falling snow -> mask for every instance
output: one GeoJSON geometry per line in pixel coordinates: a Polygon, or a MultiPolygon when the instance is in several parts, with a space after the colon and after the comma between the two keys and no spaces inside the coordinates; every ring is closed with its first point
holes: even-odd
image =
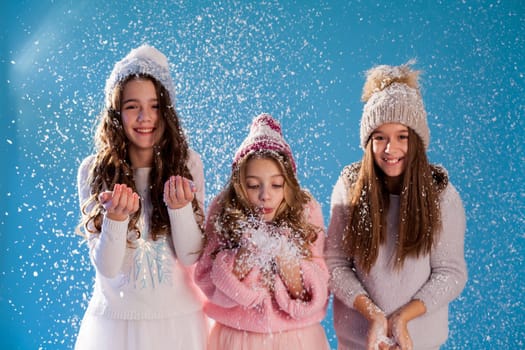
{"type": "MultiPolygon", "coordinates": [[[[525,348],[524,276],[523,271],[525,193],[523,189],[525,90],[525,7],[518,1],[407,2],[319,1],[287,1],[267,0],[251,4],[240,0],[205,2],[182,1],[122,2],[45,0],[8,3],[3,10],[1,63],[4,102],[0,118],[0,155],[7,173],[0,183],[3,204],[0,208],[0,313],[0,349],[71,349],[91,293],[94,275],[85,245],[75,231],[80,216],[76,188],[76,171],[81,159],[93,151],[92,137],[96,118],[104,103],[103,87],[114,63],[135,47],[146,42],[161,49],[169,58],[176,91],[175,105],[193,148],[200,153],[205,165],[207,205],[227,181],[233,154],[247,132],[250,119],[264,111],[280,120],[285,135],[295,154],[300,182],[320,201],[328,224],[330,192],[343,166],[360,159],[359,137],[360,97],[365,71],[375,64],[400,64],[416,57],[431,131],[429,154],[431,161],[444,165],[462,197],[467,213],[466,254],[470,277],[464,292],[450,307],[450,337],[444,349],[525,348]]],[[[330,311],[323,323],[332,345],[336,344],[330,311]]]]}

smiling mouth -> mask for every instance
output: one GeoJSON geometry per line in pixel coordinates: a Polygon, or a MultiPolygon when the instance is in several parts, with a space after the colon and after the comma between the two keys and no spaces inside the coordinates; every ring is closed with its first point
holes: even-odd
{"type": "Polygon", "coordinates": [[[269,214],[274,211],[273,210],[272,208],[262,208],[262,212],[265,214],[269,214]]]}
{"type": "Polygon", "coordinates": [[[154,128],[138,128],[134,130],[138,133],[145,134],[152,133],[154,130],[154,128]]]}
{"type": "Polygon", "coordinates": [[[404,159],[402,158],[389,159],[383,158],[383,161],[390,165],[394,165],[402,161],[404,159]]]}

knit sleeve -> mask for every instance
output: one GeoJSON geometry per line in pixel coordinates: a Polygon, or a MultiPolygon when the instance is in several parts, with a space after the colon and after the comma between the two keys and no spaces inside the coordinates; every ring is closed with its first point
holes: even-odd
{"type": "Polygon", "coordinates": [[[196,193],[196,197],[200,207],[204,210],[205,189],[204,168],[202,160],[198,153],[190,149],[189,154],[188,167],[193,178],[193,181],[198,191],[196,193]]]}
{"type": "Polygon", "coordinates": [[[464,237],[466,226],[466,222],[464,210],[459,194],[453,186],[449,184],[442,195],[441,205],[442,225],[442,230],[439,234],[436,242],[432,248],[430,256],[431,272],[429,279],[415,295],[414,298],[423,301],[427,309],[427,312],[431,312],[449,303],[459,295],[465,286],[467,279],[467,270],[464,255],[464,237]]]}
{"type": "Polygon", "coordinates": [[[235,251],[231,250],[223,250],[217,255],[210,272],[211,280],[216,289],[215,296],[211,301],[220,306],[227,307],[222,301],[226,295],[233,302],[233,306],[241,305],[247,308],[251,308],[262,303],[264,299],[269,298],[269,290],[260,283],[261,273],[258,268],[253,268],[241,282],[233,272],[235,257],[235,251]]]}
{"type": "Polygon", "coordinates": [[[317,314],[323,314],[326,309],[329,295],[328,290],[328,270],[323,257],[323,253],[325,237],[325,231],[322,214],[321,207],[316,201],[312,201],[308,207],[310,223],[322,229],[318,234],[317,239],[312,247],[312,257],[309,259],[303,259],[300,264],[303,281],[304,286],[308,294],[309,300],[305,302],[299,299],[292,299],[282,279],[277,275],[275,285],[275,299],[281,310],[287,313],[294,319],[299,319],[311,316],[317,314]]]}
{"type": "MultiPolygon", "coordinates": [[[[115,277],[122,265],[126,249],[127,233],[129,218],[123,221],[118,221],[112,220],[104,216],[100,233],[88,233],[88,240],[91,260],[97,271],[102,275],[109,278],[115,277]]],[[[77,181],[80,205],[82,205],[91,196],[91,188],[88,182],[89,170],[94,159],[94,156],[90,156],[83,161],[78,169],[77,181]]],[[[91,209],[87,208],[88,212],[91,209]]]]}
{"type": "MultiPolygon", "coordinates": [[[[190,203],[184,207],[179,209],[168,209],[172,235],[173,244],[177,257],[181,263],[187,266],[196,262],[202,249],[203,241],[203,235],[194,215],[192,204],[190,203]]],[[[188,162],[188,166],[193,178],[193,181],[197,189],[196,196],[199,205],[204,213],[204,194],[205,190],[203,170],[203,164],[199,155],[195,151],[190,151],[190,157],[188,162]]]]}
{"type": "Polygon", "coordinates": [[[270,293],[265,289],[257,287],[260,275],[259,269],[253,269],[241,282],[233,272],[233,267],[235,259],[235,250],[226,249],[221,251],[214,257],[213,254],[219,246],[217,235],[215,229],[215,217],[219,210],[217,198],[212,202],[208,213],[205,234],[207,239],[207,243],[203,253],[196,266],[195,273],[195,280],[197,284],[208,298],[210,302],[219,306],[227,308],[238,306],[252,307],[262,302],[270,293]]]}
{"type": "Polygon", "coordinates": [[[368,295],[353,269],[351,260],[347,256],[343,248],[343,235],[348,222],[348,206],[346,182],[342,174],[337,181],[334,187],[331,198],[331,217],[328,229],[328,233],[327,242],[325,250],[325,258],[330,274],[329,286],[332,293],[349,308],[353,308],[354,302],[357,296],[362,294],[368,295]]]}

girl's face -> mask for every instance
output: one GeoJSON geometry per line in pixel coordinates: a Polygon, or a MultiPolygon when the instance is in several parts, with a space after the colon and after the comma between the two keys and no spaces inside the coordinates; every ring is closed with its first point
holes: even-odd
{"type": "Polygon", "coordinates": [[[164,128],[161,120],[158,100],[155,87],[152,81],[143,79],[137,80],[129,80],[124,86],[121,99],[121,113],[124,132],[129,141],[129,147],[128,149],[132,163],[134,167],[151,166],[153,155],[153,146],[158,143],[163,133],[164,128]]]}
{"type": "Polygon", "coordinates": [[[384,173],[388,177],[400,177],[404,172],[406,168],[408,159],[407,160],[409,129],[402,124],[396,123],[387,123],[382,125],[375,129],[371,136],[372,150],[375,163],[384,173]]]}
{"type": "Polygon", "coordinates": [[[247,161],[245,173],[245,186],[249,202],[261,211],[264,221],[272,221],[275,216],[277,210],[284,199],[285,178],[280,168],[275,160],[271,159],[254,158],[247,161]]]}

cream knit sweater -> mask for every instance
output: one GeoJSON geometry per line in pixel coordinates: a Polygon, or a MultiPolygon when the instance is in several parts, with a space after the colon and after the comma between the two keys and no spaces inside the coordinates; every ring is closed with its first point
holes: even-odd
{"type": "Polygon", "coordinates": [[[367,294],[388,316],[412,299],[418,299],[424,302],[427,313],[409,322],[408,326],[410,335],[414,343],[414,349],[436,349],[446,341],[448,334],[448,304],[460,294],[466,283],[467,273],[464,252],[465,215],[461,200],[455,188],[449,183],[441,195],[442,227],[439,237],[430,254],[417,258],[408,258],[399,272],[393,268],[392,258],[395,254],[399,207],[399,197],[391,194],[387,222],[387,240],[380,248],[379,255],[368,276],[347,257],[342,248],[342,235],[347,223],[348,201],[347,192],[351,181],[344,171],[333,189],[331,201],[331,213],[325,257],[331,274],[330,287],[334,297],[334,326],[338,339],[340,349],[365,349],[368,329],[368,321],[353,308],[355,297],[361,294],[367,294]]]}

